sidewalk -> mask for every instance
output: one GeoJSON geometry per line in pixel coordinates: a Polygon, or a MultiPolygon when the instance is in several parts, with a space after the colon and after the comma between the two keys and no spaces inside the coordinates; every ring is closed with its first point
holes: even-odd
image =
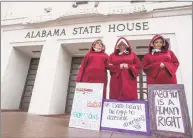
{"type": "Polygon", "coordinates": [[[2,130],[2,138],[156,138],[154,137],[149,137],[143,136],[131,135],[123,133],[119,133],[104,131],[99,131],[101,132],[81,129],[69,128],[68,125],[69,120],[69,116],[50,117],[33,115],[29,114],[25,112],[2,112],[1,114],[2,130]]]}

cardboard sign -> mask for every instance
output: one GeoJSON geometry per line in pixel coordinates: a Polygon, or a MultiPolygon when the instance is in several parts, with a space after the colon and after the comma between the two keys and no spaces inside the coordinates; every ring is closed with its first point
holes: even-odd
{"type": "Polygon", "coordinates": [[[150,115],[151,119],[150,118],[151,123],[151,127],[152,133],[156,134],[157,135],[161,135],[165,137],[169,137],[172,136],[177,138],[178,137],[182,137],[187,136],[191,128],[190,123],[190,119],[188,114],[188,110],[184,89],[184,85],[179,84],[177,85],[171,84],[169,85],[149,85],[148,88],[148,98],[150,115]]]}
{"type": "Polygon", "coordinates": [[[103,88],[103,84],[101,83],[77,83],[76,86],[74,98],[72,107],[69,125],[69,127],[81,128],[85,129],[96,130],[100,130],[100,126],[101,112],[102,106],[103,88]]]}
{"type": "Polygon", "coordinates": [[[105,100],[103,104],[102,116],[101,129],[101,130],[105,130],[122,132],[138,134],[141,134],[150,135],[149,122],[148,110],[147,101],[127,101],[125,102],[113,100],[105,100]]]}

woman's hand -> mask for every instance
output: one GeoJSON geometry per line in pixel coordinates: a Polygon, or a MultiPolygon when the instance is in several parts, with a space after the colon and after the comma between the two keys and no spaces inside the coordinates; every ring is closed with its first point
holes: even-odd
{"type": "Polygon", "coordinates": [[[164,68],[165,66],[162,62],[160,65],[160,68],[164,68]]]}
{"type": "Polygon", "coordinates": [[[120,69],[123,69],[124,68],[124,64],[120,64],[120,69]]]}
{"type": "Polygon", "coordinates": [[[123,66],[123,68],[128,69],[129,69],[129,68],[128,64],[124,63],[123,66]]]}

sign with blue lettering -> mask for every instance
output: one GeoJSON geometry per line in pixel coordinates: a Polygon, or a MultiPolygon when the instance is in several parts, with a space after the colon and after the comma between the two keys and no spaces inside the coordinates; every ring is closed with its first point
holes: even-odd
{"type": "Polygon", "coordinates": [[[76,83],[76,87],[74,97],[73,102],[70,119],[69,126],[70,127],[87,129],[94,130],[100,130],[101,111],[102,107],[103,88],[103,84],[101,83],[76,83]]]}
{"type": "Polygon", "coordinates": [[[149,85],[148,88],[148,96],[149,108],[151,120],[151,128],[152,134],[154,134],[158,137],[166,137],[164,138],[171,137],[176,137],[174,138],[182,137],[186,137],[188,138],[191,134],[190,129],[191,131],[190,120],[188,113],[188,109],[186,101],[186,98],[184,90],[184,85],[180,84],[171,84],[167,85],[163,84],[165,85],[149,85]]]}

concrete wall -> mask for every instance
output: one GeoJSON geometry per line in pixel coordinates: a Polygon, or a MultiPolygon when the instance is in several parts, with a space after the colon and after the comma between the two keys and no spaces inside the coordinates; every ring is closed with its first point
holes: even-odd
{"type": "Polygon", "coordinates": [[[7,67],[9,58],[10,58],[11,53],[12,49],[12,46],[10,44],[11,38],[10,40],[9,33],[3,33],[2,29],[1,31],[1,82],[2,82],[4,74],[5,74],[5,71],[7,67]]]}
{"type": "Polygon", "coordinates": [[[182,28],[176,30],[176,42],[177,40],[176,49],[177,53],[180,60],[180,64],[182,77],[182,82],[185,86],[185,89],[187,101],[189,112],[189,114],[192,121],[192,16],[188,16],[186,19],[186,21],[180,21],[180,24],[175,24],[176,26],[176,28],[182,28]]]}
{"type": "Polygon", "coordinates": [[[23,92],[23,90],[27,75],[31,58],[27,56],[15,49],[12,49],[11,53],[10,51],[10,56],[8,61],[6,69],[4,72],[4,74],[3,79],[1,83],[1,109],[19,109],[21,99],[23,92]]]}

